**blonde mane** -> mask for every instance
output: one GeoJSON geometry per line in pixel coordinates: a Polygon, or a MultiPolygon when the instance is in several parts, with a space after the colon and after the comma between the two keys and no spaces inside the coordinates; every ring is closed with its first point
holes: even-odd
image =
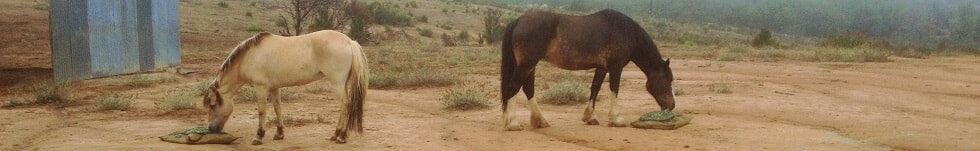
{"type": "Polygon", "coordinates": [[[233,63],[242,58],[243,54],[251,48],[259,44],[263,38],[268,36],[271,33],[264,32],[256,35],[249,39],[242,42],[230,53],[229,57],[225,60],[221,66],[220,70],[222,73],[228,70],[232,64],[233,63]]]}

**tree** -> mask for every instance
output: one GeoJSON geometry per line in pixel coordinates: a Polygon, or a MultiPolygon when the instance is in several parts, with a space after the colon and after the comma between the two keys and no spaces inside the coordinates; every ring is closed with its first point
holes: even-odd
{"type": "Polygon", "coordinates": [[[313,30],[340,30],[347,26],[347,25],[351,19],[351,15],[350,11],[352,6],[357,1],[335,0],[328,0],[328,4],[319,9],[315,10],[316,14],[313,23],[310,27],[313,30]]]}
{"type": "Polygon", "coordinates": [[[499,10],[493,9],[489,9],[485,12],[484,21],[484,25],[485,29],[482,35],[482,39],[488,43],[494,43],[500,40],[503,35],[501,34],[504,27],[500,25],[501,23],[500,17],[502,16],[503,12],[499,10]]]}
{"type": "Polygon", "coordinates": [[[304,22],[312,15],[314,15],[315,11],[338,2],[342,2],[345,0],[283,0],[278,2],[278,6],[285,12],[285,16],[280,15],[280,21],[276,24],[281,27],[280,34],[285,35],[298,35],[304,33],[303,26],[304,28],[304,22]]]}

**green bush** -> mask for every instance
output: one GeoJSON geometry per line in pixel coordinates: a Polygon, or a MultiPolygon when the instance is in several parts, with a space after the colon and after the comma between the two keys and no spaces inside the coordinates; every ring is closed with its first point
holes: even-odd
{"type": "Polygon", "coordinates": [[[416,17],[416,21],[424,23],[428,23],[428,19],[429,19],[427,16],[421,15],[416,17]]]}
{"type": "Polygon", "coordinates": [[[868,39],[867,35],[863,32],[858,31],[856,32],[840,32],[833,34],[826,38],[822,45],[830,47],[845,48],[854,48],[863,45],[867,43],[868,39]]]}
{"type": "Polygon", "coordinates": [[[580,83],[568,81],[564,81],[550,86],[543,92],[539,99],[541,101],[548,104],[561,105],[565,105],[578,104],[583,103],[588,101],[589,97],[588,98],[589,93],[586,86],[580,83]]]}
{"type": "Polygon", "coordinates": [[[101,96],[97,97],[96,99],[97,105],[97,109],[100,110],[126,110],[132,105],[133,101],[133,96],[118,94],[111,94],[113,95],[101,96]]]}
{"type": "MultiPolygon", "coordinates": [[[[196,101],[201,101],[195,99],[191,96],[184,93],[173,91],[168,91],[164,96],[161,101],[155,103],[157,109],[159,109],[168,112],[176,110],[189,109],[193,109],[196,101]]],[[[225,101],[231,101],[230,99],[225,101]]]]}
{"type": "Polygon", "coordinates": [[[224,1],[220,1],[222,2],[217,3],[217,6],[224,8],[228,8],[230,6],[224,1]]]}
{"type": "Polygon", "coordinates": [[[247,27],[246,30],[246,31],[261,32],[266,30],[260,26],[256,25],[251,25],[247,27]]]}
{"type": "Polygon", "coordinates": [[[444,99],[443,104],[449,109],[459,110],[480,109],[488,107],[488,101],[487,96],[482,90],[482,88],[476,86],[470,85],[461,85],[449,89],[446,93],[443,98],[444,99]]]}
{"type": "Polygon", "coordinates": [[[370,74],[370,87],[383,89],[398,88],[421,87],[435,87],[452,85],[458,82],[460,78],[456,75],[447,74],[438,72],[434,72],[427,70],[417,70],[413,71],[382,71],[370,74]]]}
{"type": "Polygon", "coordinates": [[[882,62],[889,61],[888,57],[889,55],[885,52],[869,48],[861,47],[859,48],[848,49],[846,48],[834,48],[818,49],[814,51],[814,54],[816,61],[831,62],[882,62]]]}
{"type": "Polygon", "coordinates": [[[468,32],[467,30],[462,30],[456,37],[456,39],[460,41],[461,42],[465,42],[469,40],[471,36],[468,32]]]}
{"type": "Polygon", "coordinates": [[[396,8],[395,5],[389,2],[373,2],[367,6],[370,11],[375,22],[382,25],[410,26],[413,24],[412,21],[412,17],[407,15],[396,8]]]}
{"type": "Polygon", "coordinates": [[[423,28],[420,28],[419,33],[420,35],[426,37],[430,37],[430,39],[433,35],[434,34],[432,30],[423,28]]]}
{"type": "Polygon", "coordinates": [[[763,28],[756,37],[755,36],[751,42],[753,47],[777,46],[778,46],[778,44],[773,38],[770,31],[768,29],[764,28],[763,28]]]}
{"type": "Polygon", "coordinates": [[[54,104],[60,106],[66,106],[72,103],[72,100],[70,99],[72,90],[70,90],[69,86],[62,84],[57,84],[53,83],[45,83],[38,86],[34,88],[34,104],[54,104]]]}

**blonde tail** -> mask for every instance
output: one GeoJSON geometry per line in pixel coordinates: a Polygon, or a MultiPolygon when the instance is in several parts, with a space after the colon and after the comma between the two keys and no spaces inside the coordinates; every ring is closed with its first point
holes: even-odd
{"type": "Polygon", "coordinates": [[[340,116],[340,122],[337,123],[337,129],[334,137],[339,137],[341,141],[345,140],[349,131],[353,131],[359,133],[363,132],[363,124],[362,126],[364,100],[366,95],[369,84],[369,74],[368,61],[358,42],[354,41],[350,41],[350,44],[353,56],[352,63],[346,86],[346,93],[348,98],[346,101],[344,110],[346,114],[340,116]]]}

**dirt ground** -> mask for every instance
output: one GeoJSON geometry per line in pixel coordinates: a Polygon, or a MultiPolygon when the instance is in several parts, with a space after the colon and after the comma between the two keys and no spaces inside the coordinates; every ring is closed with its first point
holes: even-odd
{"type": "MultiPolygon", "coordinates": [[[[214,70],[237,40],[252,34],[230,30],[216,30],[212,27],[198,24],[222,24],[226,22],[238,22],[242,17],[209,21],[224,12],[209,12],[211,5],[197,7],[192,3],[182,2],[182,38],[185,52],[181,68],[199,71],[171,82],[157,83],[147,87],[126,86],[127,75],[81,81],[73,84],[80,103],[64,108],[49,106],[29,106],[0,109],[0,150],[345,150],[980,150],[980,64],[980,57],[966,56],[917,59],[892,58],[892,63],[819,63],[788,61],[778,62],[725,62],[691,59],[672,59],[677,89],[685,92],[677,98],[677,111],[695,117],[691,124],[676,130],[652,130],[606,127],[607,100],[600,102],[597,107],[602,126],[588,125],[580,121],[585,105],[557,106],[543,104],[544,115],[553,127],[530,129],[525,97],[518,94],[517,115],[527,131],[503,131],[499,98],[491,98],[491,107],[483,110],[457,111],[443,109],[442,98],[448,87],[383,90],[370,89],[366,104],[364,133],[352,137],[347,144],[336,144],[329,140],[339,111],[340,100],[327,93],[300,92],[297,99],[283,103],[284,113],[290,117],[307,121],[287,125],[284,140],[272,140],[275,131],[268,131],[264,146],[249,145],[257,127],[257,103],[239,102],[224,131],[243,138],[231,145],[181,145],[160,141],[157,137],[182,129],[206,124],[206,111],[199,109],[166,113],[156,109],[154,103],[170,91],[192,91],[197,83],[213,78],[214,70]],[[135,94],[137,99],[128,111],[97,111],[93,100],[95,96],[113,93],[135,94]],[[719,93],[709,90],[712,84],[730,84],[732,93],[719,93]]],[[[0,32],[15,34],[0,34],[0,103],[5,103],[12,95],[29,93],[29,87],[51,77],[49,38],[44,11],[35,8],[40,1],[2,1],[0,32]]],[[[644,113],[658,109],[654,100],[642,87],[646,79],[636,67],[630,66],[624,73],[619,105],[626,119],[634,120],[644,113]]],[[[365,51],[375,51],[380,46],[368,46],[365,51]]],[[[233,6],[245,6],[245,2],[233,1],[233,6]]],[[[244,10],[230,10],[235,14],[244,14],[244,10]]],[[[483,78],[496,82],[494,75],[483,78]]],[[[609,95],[605,89],[600,95],[609,95]]]]}
{"type": "MultiPolygon", "coordinates": [[[[257,149],[288,150],[354,149],[359,150],[637,150],[760,150],[974,150],[980,148],[975,140],[980,139],[980,57],[957,57],[922,60],[899,60],[887,63],[785,63],[719,62],[695,60],[677,60],[674,67],[678,87],[687,93],[677,98],[678,111],[695,117],[691,125],[675,130],[648,130],[586,125],[579,120],[585,105],[565,106],[544,105],[543,110],[552,127],[514,132],[502,131],[499,102],[494,101],[493,108],[473,111],[446,111],[440,102],[444,88],[405,90],[371,90],[366,107],[365,132],[352,138],[348,144],[335,144],[328,140],[334,127],[332,123],[312,123],[287,126],[285,140],[267,140],[266,145],[254,146],[248,144],[256,129],[257,117],[254,103],[239,103],[225,131],[244,138],[231,145],[180,145],[159,141],[156,137],[181,129],[206,124],[204,111],[188,111],[166,114],[156,112],[150,100],[140,98],[130,111],[93,111],[91,104],[60,109],[33,107],[0,110],[0,149],[70,150],[82,148],[92,149],[213,150],[253,150],[257,149]],[[708,84],[731,83],[733,93],[725,94],[709,91],[708,84]]],[[[658,107],[642,87],[643,74],[634,67],[624,73],[625,84],[620,97],[623,113],[629,120],[658,107]]],[[[324,113],[331,122],[337,115],[339,101],[326,94],[303,94],[300,100],[284,103],[285,113],[294,117],[311,119],[324,113]]],[[[162,85],[136,91],[151,92],[194,84],[189,78],[173,84],[162,85]]],[[[526,128],[529,113],[523,106],[526,101],[519,95],[518,113],[526,128]]],[[[600,115],[604,115],[608,108],[605,101],[597,106],[600,115]]],[[[153,98],[160,94],[145,94],[142,98],[153,98]]]]}

